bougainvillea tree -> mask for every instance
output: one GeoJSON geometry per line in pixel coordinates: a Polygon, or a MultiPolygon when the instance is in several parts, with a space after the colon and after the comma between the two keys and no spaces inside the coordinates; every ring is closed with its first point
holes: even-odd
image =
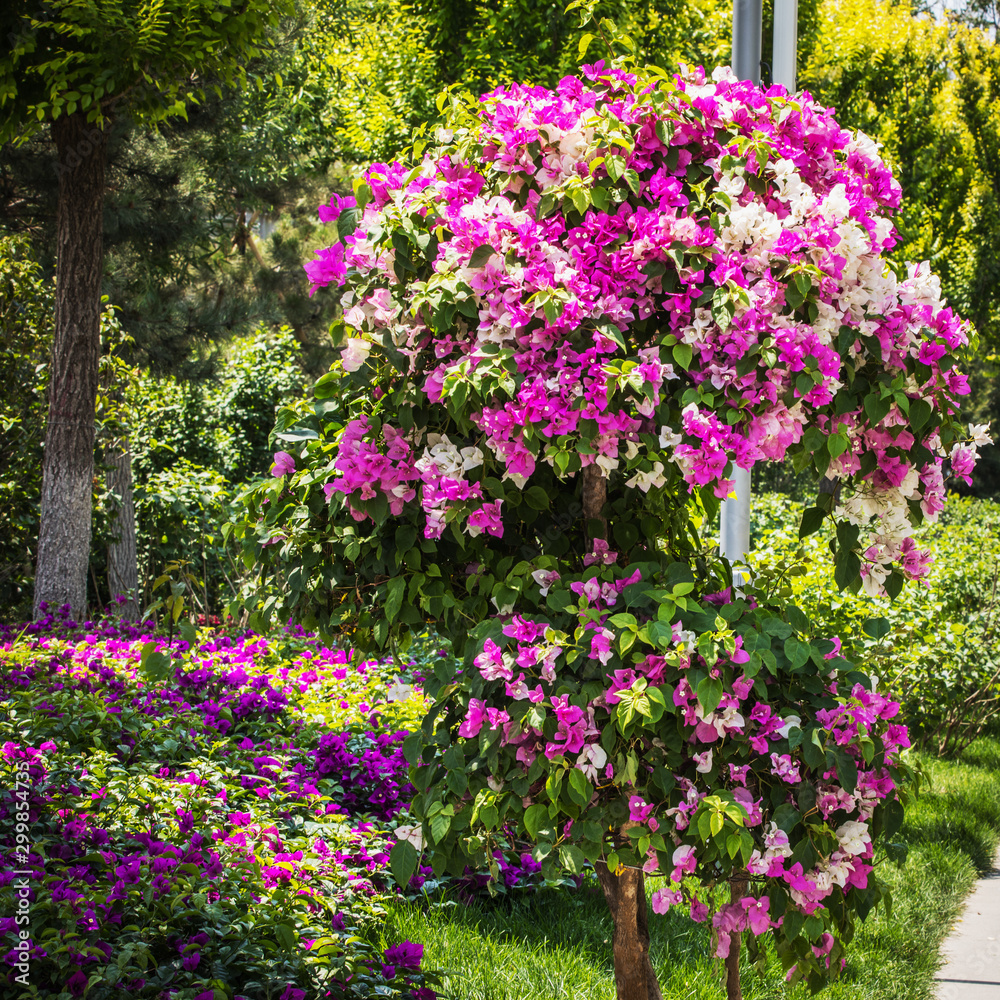
{"type": "Polygon", "coordinates": [[[752,951],[770,934],[790,979],[816,986],[839,974],[855,925],[886,893],[873,871],[874,843],[887,842],[901,821],[908,740],[897,709],[799,610],[747,585],[734,589],[731,569],[708,542],[734,467],[781,460],[837,482],[803,518],[803,534],[828,528],[839,585],[894,595],[928,567],[909,532],[941,509],[946,474],[967,476],[985,432],[960,428],[955,416],[967,382],[953,365],[970,332],[943,303],[929,268],[888,262],[900,189],[869,139],[846,131],[808,97],[738,82],[726,71],[637,78],[597,63],[553,90],[513,85],[461,110],[413,164],[374,164],[355,185],[355,196],[320,209],[339,237],[306,268],[314,287],[339,286],[348,341],[340,363],[317,383],[313,412],[286,412],[272,479],[251,491],[239,525],[248,560],[281,575],[257,612],[345,630],[357,647],[405,644],[407,632],[428,622],[452,640],[462,667],[443,662],[430,688],[436,705],[407,748],[416,790],[413,826],[392,852],[397,878],[406,882],[422,849],[437,871],[488,863],[500,838],[529,838],[543,870],[595,868],[613,914],[616,987],[621,1000],[649,1000],[660,995],[649,957],[645,878],[656,877],[651,907],[709,921],[735,997],[741,936],[752,951]]]}

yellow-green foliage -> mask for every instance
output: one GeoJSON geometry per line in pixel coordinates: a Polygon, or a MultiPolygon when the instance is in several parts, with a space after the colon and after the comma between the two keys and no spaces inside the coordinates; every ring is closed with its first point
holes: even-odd
{"type": "Polygon", "coordinates": [[[798,528],[803,506],[775,493],[754,497],[753,577],[757,583],[798,604],[819,627],[843,640],[845,655],[871,674],[881,676],[900,700],[917,739],[941,751],[953,751],[966,743],[998,707],[1000,655],[996,652],[991,615],[995,580],[1000,560],[1000,503],[950,496],[937,524],[925,524],[913,535],[920,546],[933,552],[934,562],[926,583],[908,584],[895,601],[836,590],[832,557],[820,534],[798,540],[798,528]]]}

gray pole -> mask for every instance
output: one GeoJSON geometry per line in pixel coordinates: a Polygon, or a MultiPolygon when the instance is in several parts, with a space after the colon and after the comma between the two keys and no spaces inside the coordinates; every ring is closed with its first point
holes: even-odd
{"type": "MultiPolygon", "coordinates": [[[[762,33],[762,0],[733,0],[733,70],[738,79],[760,84],[761,41],[762,33]]],[[[735,466],[733,473],[735,498],[723,500],[721,512],[721,550],[723,555],[733,563],[746,557],[750,547],[750,509],[751,477],[748,471],[735,466]]]]}
{"type": "Polygon", "coordinates": [[[751,81],[756,84],[760,84],[760,68],[762,45],[762,0],[733,0],[733,49],[732,68],[738,79],[751,81]]]}
{"type": "Polygon", "coordinates": [[[772,79],[774,83],[784,85],[790,94],[796,91],[798,6],[798,0],[774,0],[774,20],[772,70],[772,79]]]}

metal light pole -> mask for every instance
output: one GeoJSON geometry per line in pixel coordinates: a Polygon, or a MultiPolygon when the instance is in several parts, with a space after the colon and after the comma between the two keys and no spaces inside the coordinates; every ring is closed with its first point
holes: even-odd
{"type": "MultiPolygon", "coordinates": [[[[733,47],[732,68],[737,78],[760,84],[762,21],[762,0],[733,0],[733,47]]],[[[749,471],[735,466],[733,474],[735,498],[723,500],[721,511],[721,551],[726,558],[733,562],[744,558],[749,551],[751,475],[749,471]]],[[[776,0],[777,4],[788,0],[776,0]]]]}
{"type": "Polygon", "coordinates": [[[761,41],[762,31],[762,0],[733,0],[733,47],[732,68],[738,79],[751,81],[756,84],[760,84],[761,41]]]}
{"type": "Polygon", "coordinates": [[[783,85],[792,94],[796,89],[798,0],[774,0],[774,19],[772,69],[772,82],[783,85]]]}
{"type": "MultiPolygon", "coordinates": [[[[762,0],[733,0],[733,47],[732,68],[739,79],[760,83],[762,20],[762,0]]],[[[751,475],[747,471],[735,466],[733,474],[735,498],[723,500],[721,514],[721,551],[731,562],[745,557],[749,551],[750,527],[751,475]]],[[[774,0],[774,23],[772,61],[772,82],[784,85],[791,94],[796,88],[798,0],[774,0]]]]}

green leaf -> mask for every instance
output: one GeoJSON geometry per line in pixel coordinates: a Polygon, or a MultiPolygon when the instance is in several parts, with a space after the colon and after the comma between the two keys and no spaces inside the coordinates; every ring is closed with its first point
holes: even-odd
{"type": "Polygon", "coordinates": [[[570,190],[570,197],[575,208],[581,215],[585,214],[590,205],[590,199],[587,190],[577,187],[570,190]]]}
{"type": "Polygon", "coordinates": [[[429,823],[431,834],[434,842],[440,844],[450,829],[452,820],[452,816],[443,811],[437,813],[429,819],[429,823]]]}
{"type": "Polygon", "coordinates": [[[854,549],[858,542],[860,534],[860,530],[859,526],[842,520],[837,526],[836,530],[838,545],[841,549],[847,550],[854,549]]]}
{"type": "Polygon", "coordinates": [[[930,418],[932,413],[932,405],[921,399],[916,400],[911,400],[909,407],[909,421],[911,426],[915,431],[919,431],[926,425],[930,418]]]}
{"type": "Polygon", "coordinates": [[[799,290],[795,283],[789,282],[785,288],[785,300],[787,305],[794,310],[800,307],[805,300],[805,294],[799,290]]]}
{"type": "Polygon", "coordinates": [[[832,459],[837,458],[847,450],[849,442],[845,434],[838,433],[827,438],[827,449],[832,459]]]}
{"type": "Polygon", "coordinates": [[[676,364],[684,370],[688,371],[691,365],[693,354],[693,350],[691,344],[679,343],[673,347],[673,358],[676,364]]]}
{"type": "Polygon", "coordinates": [[[802,539],[814,533],[820,529],[826,516],[826,512],[821,507],[809,507],[804,510],[802,516],[799,529],[799,539],[802,539]]]}
{"type": "Polygon", "coordinates": [[[623,612],[614,615],[609,619],[609,623],[616,628],[621,628],[627,626],[634,626],[638,623],[634,615],[623,612]]]}
{"type": "Polygon", "coordinates": [[[297,945],[297,937],[294,928],[287,923],[281,922],[273,925],[275,934],[279,941],[287,950],[292,951],[296,949],[297,945]]]}
{"type": "Polygon", "coordinates": [[[574,845],[564,845],[559,848],[559,855],[561,863],[566,870],[574,874],[580,873],[583,869],[585,862],[585,858],[581,850],[574,845]]]}
{"type": "Polygon", "coordinates": [[[776,825],[786,834],[790,834],[800,819],[800,814],[796,807],[790,803],[786,802],[779,806],[775,811],[772,818],[776,825]]]}
{"type": "Polygon", "coordinates": [[[805,914],[798,910],[790,908],[786,911],[782,925],[782,931],[786,939],[791,940],[797,938],[800,934],[805,921],[805,914]]]}
{"type": "Polygon", "coordinates": [[[387,621],[392,622],[396,621],[402,606],[405,590],[406,579],[400,575],[389,580],[388,585],[388,597],[385,607],[385,616],[387,621]]]}
{"type": "Polygon", "coordinates": [[[405,889],[408,885],[417,867],[419,859],[418,853],[414,847],[409,841],[401,840],[394,845],[390,853],[390,867],[394,878],[400,888],[405,889]]]}
{"type": "Polygon", "coordinates": [[[487,243],[484,243],[477,246],[473,251],[469,260],[468,266],[474,268],[482,267],[496,251],[493,246],[487,243]]]}
{"type": "Polygon", "coordinates": [[[345,242],[347,237],[353,234],[358,227],[361,216],[361,210],[353,206],[342,210],[337,219],[337,226],[338,238],[341,243],[345,242]]]}
{"type": "Polygon", "coordinates": [[[641,183],[637,172],[634,169],[630,168],[625,170],[622,176],[630,189],[637,197],[640,193],[641,183]]]}
{"type": "Polygon", "coordinates": [[[883,586],[889,598],[894,600],[901,591],[904,581],[903,575],[896,570],[893,570],[885,581],[883,586]]]}
{"type": "Polygon", "coordinates": [[[844,751],[839,751],[836,756],[836,769],[839,781],[848,794],[853,795],[857,785],[858,771],[856,762],[851,755],[844,751]]]}
{"type": "Polygon", "coordinates": [[[533,486],[523,494],[524,499],[529,506],[536,510],[542,511],[548,509],[551,503],[548,493],[540,486],[533,486]]]}
{"type": "Polygon", "coordinates": [[[715,711],[721,701],[723,693],[723,686],[720,678],[706,677],[697,685],[696,695],[705,717],[715,711]]]}
{"type": "Polygon", "coordinates": [[[149,680],[164,680],[171,674],[173,667],[171,658],[168,654],[161,651],[155,651],[155,641],[144,644],[140,660],[140,672],[149,680]]]}
{"type": "Polygon", "coordinates": [[[569,773],[569,796],[576,804],[582,807],[586,806],[589,802],[593,794],[593,788],[586,776],[579,768],[573,768],[569,773]]]}
{"type": "Polygon", "coordinates": [[[879,424],[885,417],[888,413],[891,405],[891,397],[884,397],[871,391],[864,399],[864,408],[865,412],[868,417],[870,425],[874,426],[879,424]]]}
{"type": "Polygon", "coordinates": [[[418,731],[412,733],[404,740],[401,748],[405,759],[410,764],[416,764],[419,757],[422,744],[422,734],[418,731]]]}
{"type": "Polygon", "coordinates": [[[892,630],[889,622],[885,617],[869,618],[864,622],[862,627],[865,634],[874,639],[879,640],[885,637],[892,630]]]}
{"type": "Polygon", "coordinates": [[[884,819],[883,836],[887,839],[893,836],[900,828],[902,824],[904,816],[904,810],[902,804],[896,797],[885,803],[884,808],[884,819]]]}
{"type": "Polygon", "coordinates": [[[859,558],[853,551],[841,549],[838,553],[835,568],[835,582],[838,588],[842,590],[848,588],[853,581],[859,577],[861,565],[859,558]]]}
{"type": "Polygon", "coordinates": [[[904,843],[892,842],[884,844],[885,852],[889,859],[895,863],[901,865],[905,863],[908,855],[908,845],[904,843]]]}
{"type": "Polygon", "coordinates": [[[549,819],[548,808],[541,804],[534,804],[525,811],[523,820],[524,826],[529,835],[532,839],[536,839],[540,829],[549,824],[549,819]]]}

